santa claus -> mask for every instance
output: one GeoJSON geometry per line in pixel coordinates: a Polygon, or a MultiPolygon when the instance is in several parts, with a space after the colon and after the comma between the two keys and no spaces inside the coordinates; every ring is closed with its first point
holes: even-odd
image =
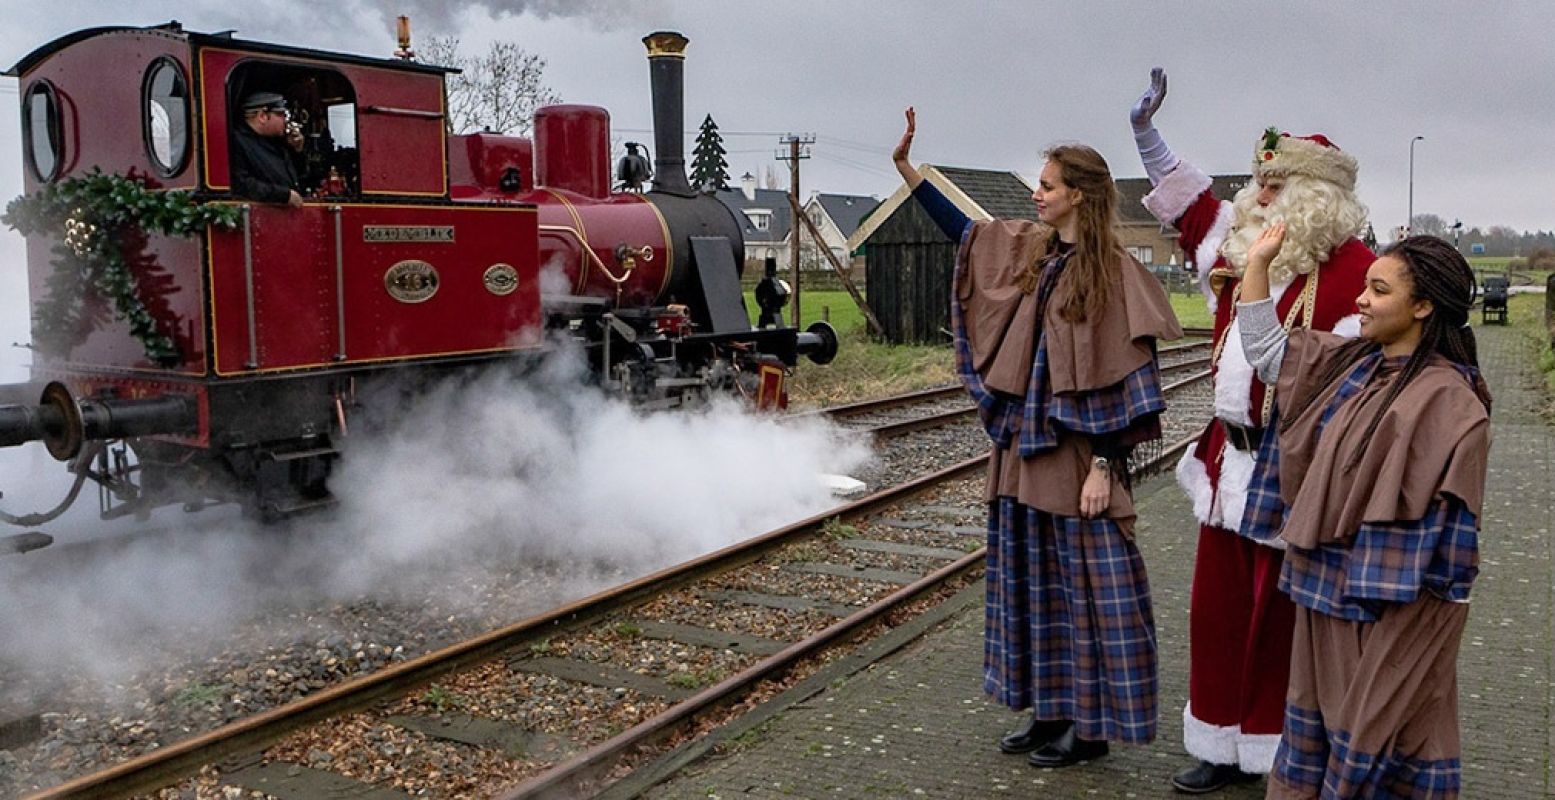
{"type": "Polygon", "coordinates": [[[1280,220],[1288,226],[1286,244],[1270,268],[1271,293],[1286,331],[1299,327],[1357,335],[1356,299],[1374,255],[1357,237],[1368,214],[1354,193],[1358,163],[1322,135],[1294,137],[1269,128],[1255,143],[1252,180],[1228,203],[1214,197],[1209,176],[1172,153],[1151,121],[1166,94],[1166,75],[1156,68],[1150,85],[1131,112],[1136,142],[1154,190],[1143,201],[1155,217],[1179,230],[1181,246],[1198,268],[1200,285],[1214,318],[1213,359],[1214,417],[1176,469],[1178,480],[1191,499],[1200,529],[1191,598],[1189,702],[1184,710],[1184,745],[1200,762],[1174,776],[1173,786],[1184,793],[1205,793],[1270,772],[1281,733],[1294,617],[1292,602],[1279,590],[1282,543],[1239,535],[1257,450],[1271,417],[1272,392],[1257,379],[1242,350],[1235,311],[1241,275],[1250,245],[1267,225],[1280,220]]]}

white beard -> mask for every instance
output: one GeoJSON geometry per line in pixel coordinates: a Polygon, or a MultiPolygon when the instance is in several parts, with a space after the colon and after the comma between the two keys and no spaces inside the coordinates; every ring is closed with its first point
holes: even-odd
{"type": "Polygon", "coordinates": [[[1353,194],[1325,181],[1296,175],[1286,177],[1284,186],[1268,207],[1258,206],[1259,185],[1253,181],[1238,192],[1233,202],[1233,224],[1219,250],[1239,278],[1245,269],[1248,249],[1267,226],[1275,222],[1284,222],[1288,229],[1284,244],[1270,266],[1269,280],[1274,284],[1289,283],[1295,276],[1310,274],[1326,261],[1335,248],[1358,233],[1365,222],[1366,211],[1353,194]]]}

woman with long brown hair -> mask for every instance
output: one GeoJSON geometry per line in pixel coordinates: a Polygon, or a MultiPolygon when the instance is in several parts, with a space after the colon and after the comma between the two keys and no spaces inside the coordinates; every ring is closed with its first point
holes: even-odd
{"type": "Polygon", "coordinates": [[[1120,245],[1115,232],[1117,192],[1105,160],[1089,146],[1063,145],[1050,149],[1033,196],[1038,220],[970,220],[909,162],[916,112],[907,109],[907,129],[892,158],[919,203],[959,248],[951,306],[958,372],[976,403],[993,444],[987,492],[989,506],[984,688],[996,701],[1016,709],[1032,708],[1031,721],[999,741],[1006,753],[1027,753],[1032,766],[1060,767],[1104,756],[1110,740],[1143,744],[1156,735],[1156,643],[1147,574],[1133,537],[1134,510],[1126,461],[1134,445],[1161,436],[1158,415],[1163,409],[1155,341],[1182,335],[1161,285],[1120,245]]]}
{"type": "Polygon", "coordinates": [[[1436,237],[1414,236],[1393,244],[1370,266],[1358,303],[1361,338],[1351,340],[1316,331],[1283,332],[1268,300],[1267,269],[1284,240],[1285,226],[1276,223],[1251,246],[1239,306],[1242,344],[1261,378],[1274,386],[1278,436],[1266,436],[1243,525],[1275,528],[1288,548],[1279,584],[1298,606],[1284,729],[1267,790],[1270,798],[1457,797],[1462,772],[1457,710],[1456,662],[1472,583],[1478,572],[1478,528],[1488,460],[1490,395],[1478,373],[1475,340],[1467,321],[1475,290],[1475,274],[1452,245],[1436,237]]]}

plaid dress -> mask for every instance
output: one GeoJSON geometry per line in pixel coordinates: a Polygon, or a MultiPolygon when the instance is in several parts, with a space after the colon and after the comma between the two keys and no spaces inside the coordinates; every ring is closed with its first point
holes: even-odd
{"type": "MultiPolygon", "coordinates": [[[[990,504],[986,579],[984,688],[996,701],[1016,709],[1032,708],[1037,719],[1076,721],[1076,734],[1082,739],[1148,742],[1154,739],[1157,713],[1156,640],[1145,564],[1136,546],[1113,519],[1060,516],[1021,504],[1013,497],[998,497],[990,504]]],[[[994,447],[1025,458],[1058,446],[1061,437],[1116,435],[1165,409],[1155,360],[1101,391],[1055,394],[1049,389],[1046,337],[1040,335],[1027,392],[1020,398],[989,391],[972,365],[971,351],[959,302],[951,303],[958,373],[975,402],[994,447]]],[[[1067,259],[1061,255],[1048,260],[1038,287],[1039,307],[1044,309],[1067,259]]],[[[964,274],[965,264],[957,264],[957,280],[964,274]]]]}
{"type": "MultiPolygon", "coordinates": [[[[1422,648],[1449,665],[1456,659],[1456,644],[1464,609],[1428,603],[1426,607],[1411,605],[1427,597],[1456,604],[1466,603],[1478,570],[1477,519],[1463,503],[1451,497],[1438,499],[1420,520],[1361,524],[1353,536],[1313,548],[1288,547],[1279,585],[1306,614],[1322,615],[1318,621],[1308,617],[1297,633],[1330,625],[1322,620],[1341,620],[1370,627],[1387,617],[1390,624],[1402,626],[1401,614],[1422,617],[1406,635],[1452,641],[1450,651],[1439,641],[1422,648]],[[1447,609],[1444,613],[1431,613],[1432,606],[1447,609]]],[[[1277,786],[1270,796],[1399,798],[1457,796],[1462,770],[1455,746],[1437,748],[1455,755],[1426,759],[1388,747],[1373,753],[1356,739],[1381,733],[1355,707],[1330,708],[1330,718],[1311,700],[1319,691],[1295,676],[1273,773],[1277,786]]],[[[1256,539],[1277,535],[1285,510],[1279,496],[1277,435],[1266,436],[1249,495],[1243,533],[1256,539]]],[[[1384,364],[1376,353],[1357,362],[1318,419],[1318,435],[1345,400],[1359,392],[1384,364]]],[[[1372,660],[1387,660],[1388,654],[1361,652],[1348,680],[1374,680],[1372,660]]],[[[1398,691],[1391,703],[1404,707],[1414,702],[1404,687],[1379,686],[1376,691],[1398,691]]],[[[1323,656],[1298,649],[1297,658],[1323,656]]],[[[1344,681],[1347,677],[1328,674],[1319,679],[1344,681]]],[[[1430,664],[1414,663],[1412,670],[1427,670],[1430,664]]],[[[1459,367],[1472,384],[1472,371],[1459,367]]],[[[1441,697],[1417,701],[1441,704],[1441,697]]]]}

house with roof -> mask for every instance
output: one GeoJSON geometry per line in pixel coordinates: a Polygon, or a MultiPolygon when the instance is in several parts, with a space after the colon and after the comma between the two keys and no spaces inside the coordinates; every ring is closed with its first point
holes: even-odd
{"type": "Polygon", "coordinates": [[[741,177],[739,188],[719,190],[715,194],[735,215],[740,222],[745,245],[745,260],[747,267],[755,266],[758,270],[766,258],[777,258],[780,264],[787,263],[789,237],[793,222],[787,191],[757,188],[756,178],[747,172],[741,177]]]}
{"type": "MultiPolygon", "coordinates": [[[[949,340],[950,283],[958,244],[943,233],[915,201],[904,183],[861,224],[846,243],[850,251],[863,250],[869,303],[882,324],[889,342],[942,343],[949,340]]],[[[921,164],[919,172],[972,220],[1005,219],[1037,220],[1031,185],[1017,173],[921,164]]],[[[1185,264],[1176,231],[1157,222],[1139,202],[1150,189],[1147,178],[1119,180],[1119,241],[1145,265],[1185,264]]],[[[1229,199],[1251,176],[1216,176],[1212,187],[1218,197],[1229,199]]]]}
{"type": "MultiPolygon", "coordinates": [[[[876,197],[814,192],[804,206],[804,213],[816,227],[827,247],[840,263],[850,268],[862,265],[862,259],[856,265],[852,259],[858,251],[848,246],[849,238],[881,203],[876,197]]],[[[813,237],[801,227],[801,269],[831,269],[828,261],[821,255],[813,237]]]]}
{"type": "MultiPolygon", "coordinates": [[[[800,265],[803,270],[832,270],[831,266],[804,225],[794,226],[787,191],[756,188],[756,178],[747,173],[742,176],[739,188],[718,191],[716,196],[736,214],[741,223],[745,244],[745,260],[748,267],[760,268],[766,258],[776,258],[780,267],[786,268],[789,263],[792,237],[796,232],[800,237],[800,265]]],[[[844,265],[848,265],[852,251],[846,246],[849,237],[880,202],[875,197],[813,192],[801,209],[820,232],[826,246],[844,265]]]]}
{"type": "MultiPolygon", "coordinates": [[[[1178,266],[1187,269],[1192,256],[1184,253],[1178,243],[1178,235],[1174,229],[1160,225],[1141,202],[1152,188],[1148,178],[1124,178],[1114,180],[1119,196],[1119,238],[1129,253],[1146,266],[1178,266]]],[[[1250,174],[1213,175],[1211,189],[1216,197],[1228,201],[1253,178],[1250,174]]]]}

